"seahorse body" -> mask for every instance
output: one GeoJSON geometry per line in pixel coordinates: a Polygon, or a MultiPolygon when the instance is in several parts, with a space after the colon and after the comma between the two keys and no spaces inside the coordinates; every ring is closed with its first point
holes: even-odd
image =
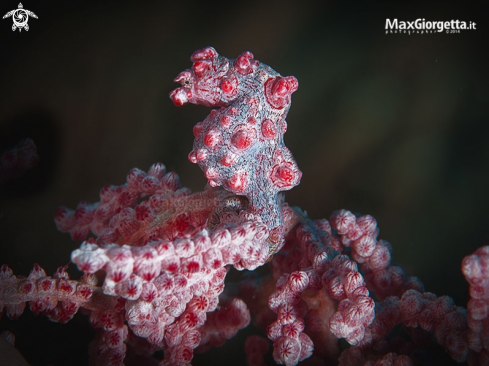
{"type": "Polygon", "coordinates": [[[282,204],[281,191],[288,190],[299,184],[302,175],[289,149],[284,145],[283,136],[287,128],[285,118],[291,105],[291,95],[298,87],[298,80],[292,76],[284,77],[266,65],[254,59],[253,53],[244,52],[234,60],[221,56],[211,47],[207,47],[193,53],[191,57],[192,67],[177,76],[175,80],[183,85],[171,92],[170,96],[176,106],[181,106],[186,103],[199,104],[215,108],[205,120],[196,124],[193,130],[195,138],[193,149],[189,155],[189,161],[199,164],[211,186],[222,186],[227,190],[247,197],[249,201],[249,209],[260,216],[270,230],[271,251],[275,251],[281,244],[283,229],[282,204]]]}

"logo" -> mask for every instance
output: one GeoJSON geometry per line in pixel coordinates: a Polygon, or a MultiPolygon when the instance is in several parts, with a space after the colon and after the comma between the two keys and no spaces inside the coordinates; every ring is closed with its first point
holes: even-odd
{"type": "Polygon", "coordinates": [[[439,33],[443,32],[448,33],[459,33],[463,30],[476,30],[476,23],[471,21],[467,22],[458,20],[444,21],[427,21],[424,19],[419,18],[414,21],[398,21],[398,19],[386,19],[385,29],[386,33],[406,33],[410,34],[439,33]]]}
{"type": "Polygon", "coordinates": [[[29,16],[30,16],[37,19],[38,17],[32,12],[28,10],[24,9],[22,3],[19,3],[18,8],[9,12],[3,16],[3,19],[7,18],[11,16],[12,16],[13,20],[13,24],[12,29],[14,31],[19,28],[19,32],[24,28],[27,32],[29,29],[28,22],[29,16]]]}

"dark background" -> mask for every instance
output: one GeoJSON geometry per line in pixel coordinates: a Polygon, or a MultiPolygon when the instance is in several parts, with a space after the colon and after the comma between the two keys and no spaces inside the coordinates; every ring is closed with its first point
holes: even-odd
{"type": "MultiPolygon", "coordinates": [[[[489,203],[489,130],[487,118],[489,99],[487,15],[475,5],[438,3],[374,4],[308,1],[231,2],[219,3],[143,1],[50,1],[26,0],[23,7],[34,12],[40,19],[29,19],[30,31],[12,32],[12,18],[0,20],[0,153],[13,147],[22,137],[32,137],[38,148],[41,163],[21,178],[0,187],[0,264],[7,263],[17,275],[27,275],[36,261],[51,275],[57,267],[68,263],[71,251],[78,247],[67,234],[58,233],[53,222],[53,212],[59,204],[74,208],[80,200],[97,201],[99,188],[108,184],[122,184],[128,171],[135,166],[145,170],[158,160],[180,175],[183,185],[201,191],[206,181],[200,169],[186,160],[193,143],[192,127],[210,112],[200,105],[175,109],[167,94],[177,86],[172,80],[181,70],[190,67],[189,55],[195,50],[211,44],[221,54],[233,59],[246,49],[284,75],[296,75],[300,84],[287,119],[289,126],[285,139],[303,173],[302,183],[287,194],[287,201],[304,209],[314,218],[328,217],[335,210],[343,208],[377,217],[382,237],[394,245],[393,260],[424,281],[427,291],[452,296],[458,305],[465,306],[468,299],[468,287],[459,268],[462,258],[489,242],[487,207],[489,203]],[[418,18],[447,21],[454,19],[477,22],[477,29],[454,34],[385,34],[385,18],[411,21],[418,18]]],[[[81,315],[68,325],[54,324],[26,312],[17,323],[2,319],[0,328],[16,332],[18,347],[30,363],[38,365],[86,364],[87,342],[92,338],[87,319],[81,315]]],[[[236,349],[214,353],[225,365],[244,360],[241,340],[236,349]]],[[[0,5],[0,15],[18,7],[17,1],[3,0],[0,5]]]]}

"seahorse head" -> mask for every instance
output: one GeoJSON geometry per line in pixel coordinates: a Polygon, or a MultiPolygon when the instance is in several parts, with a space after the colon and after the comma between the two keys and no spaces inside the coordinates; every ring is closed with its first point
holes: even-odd
{"type": "Polygon", "coordinates": [[[243,52],[238,58],[231,62],[228,58],[219,55],[213,47],[208,47],[195,51],[190,58],[193,63],[192,67],[182,72],[173,80],[183,85],[170,93],[170,97],[176,106],[181,106],[187,103],[198,104],[213,107],[217,107],[228,106],[242,94],[243,89],[240,85],[244,76],[252,73],[258,67],[259,62],[254,60],[252,52],[243,52]]]}

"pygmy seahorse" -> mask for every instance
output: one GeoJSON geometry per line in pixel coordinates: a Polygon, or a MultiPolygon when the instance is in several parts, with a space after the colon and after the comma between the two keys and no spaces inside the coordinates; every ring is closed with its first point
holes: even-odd
{"type": "Polygon", "coordinates": [[[271,254],[279,249],[283,241],[283,216],[282,212],[283,196],[282,191],[288,190],[299,184],[302,175],[290,151],[284,144],[283,136],[287,128],[285,118],[291,105],[291,94],[298,89],[298,80],[293,76],[283,77],[267,65],[255,60],[251,52],[246,51],[233,60],[219,55],[213,47],[206,47],[193,53],[191,57],[192,67],[180,73],[174,80],[182,85],[170,93],[170,97],[176,106],[181,106],[186,103],[199,104],[215,108],[205,120],[196,124],[193,129],[195,138],[193,148],[189,155],[189,160],[199,165],[212,187],[220,186],[229,191],[248,198],[250,210],[261,218],[270,230],[269,240],[271,254]]]}

